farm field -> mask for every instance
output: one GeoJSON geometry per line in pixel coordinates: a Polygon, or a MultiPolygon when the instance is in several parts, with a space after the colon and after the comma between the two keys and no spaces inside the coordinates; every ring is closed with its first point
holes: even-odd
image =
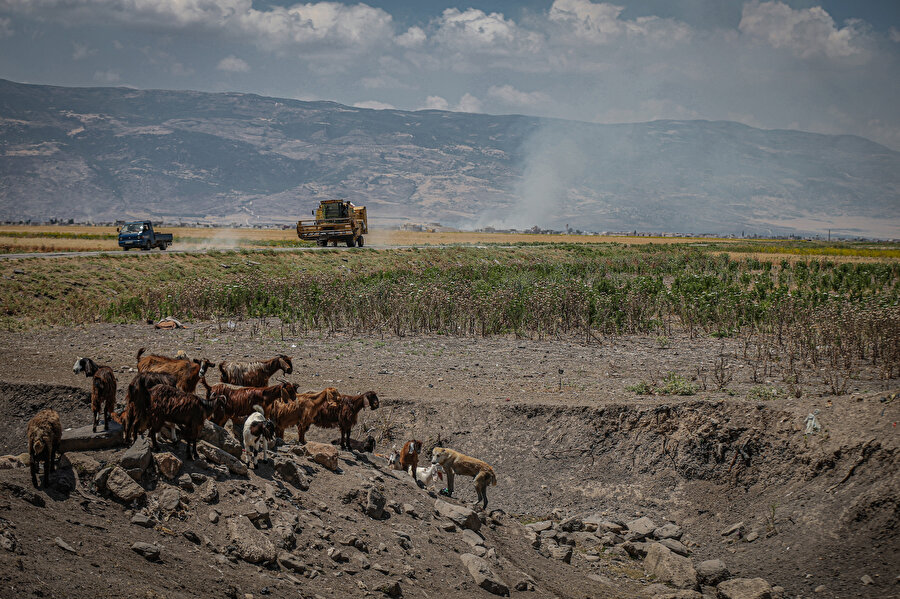
{"type": "MultiPolygon", "coordinates": [[[[498,474],[490,505],[520,523],[594,514],[625,521],[641,516],[683,526],[691,560],[723,559],[735,576],[762,578],[785,589],[783,597],[828,597],[895,596],[900,454],[896,424],[900,419],[900,260],[889,256],[806,254],[803,243],[741,244],[733,254],[706,240],[700,244],[572,243],[399,248],[286,252],[242,249],[194,254],[137,253],[0,262],[0,434],[3,453],[24,452],[24,423],[40,406],[53,405],[69,427],[91,422],[84,396],[90,382],[71,373],[75,358],[86,355],[114,369],[122,402],[138,349],[222,361],[293,355],[294,372],[285,378],[310,391],[333,385],[345,393],[378,392],[381,407],[362,411],[353,438],[375,435],[381,456],[410,438],[443,443],[490,462],[498,474]],[[149,324],[168,315],[187,323],[184,330],[156,330],[149,324]],[[722,531],[741,521],[743,535],[724,537],[722,531]],[[872,576],[874,584],[863,589],[862,576],[872,576]]],[[[351,480],[381,478],[391,496],[415,506],[422,520],[397,514],[383,526],[401,524],[436,543],[420,550],[431,569],[456,545],[425,525],[434,500],[394,480],[342,451],[343,475],[315,474],[310,490],[290,498],[317,516],[301,511],[307,553],[329,577],[302,582],[325,597],[338,586],[346,594],[375,571],[332,576],[325,546],[314,549],[320,519],[328,520],[337,540],[364,530],[379,542],[393,542],[341,506],[355,490],[351,480]]],[[[509,562],[534,576],[540,597],[639,596],[653,581],[627,553],[605,549],[597,556],[576,544],[571,566],[538,554],[513,533],[509,521],[485,534],[509,562]]],[[[210,525],[203,502],[194,502],[160,529],[140,529],[141,540],[162,539],[180,561],[199,567],[228,554],[224,524],[210,525]],[[212,540],[197,548],[180,536],[185,526],[212,540]]],[[[245,592],[291,596],[292,588],[279,573],[219,560],[209,580],[158,582],[174,596],[232,585],[245,592]]],[[[223,518],[249,497],[283,501],[283,491],[264,491],[280,478],[269,465],[245,478],[226,474],[219,480],[223,518]]],[[[8,518],[39,537],[48,512],[64,529],[66,542],[89,545],[94,531],[67,524],[84,518],[73,498],[8,518]]],[[[417,579],[403,579],[404,596],[445,591],[455,597],[483,591],[446,581],[409,559],[417,579]]],[[[92,522],[127,538],[135,535],[129,515],[112,503],[92,522]]],[[[27,486],[27,470],[0,471],[0,481],[27,486]]],[[[890,252],[894,246],[834,244],[815,247],[890,252]]],[[[39,564],[30,556],[16,580],[27,583],[39,564]]],[[[470,479],[457,480],[460,500],[474,500],[470,479]]],[[[309,439],[327,443],[337,431],[312,428],[309,439]]],[[[168,484],[161,480],[147,486],[151,504],[168,484]]],[[[94,453],[96,462],[114,462],[121,450],[94,453]]],[[[93,571],[84,563],[75,580],[87,581],[93,571]]],[[[290,430],[284,440],[292,447],[297,435],[290,430]]]]}

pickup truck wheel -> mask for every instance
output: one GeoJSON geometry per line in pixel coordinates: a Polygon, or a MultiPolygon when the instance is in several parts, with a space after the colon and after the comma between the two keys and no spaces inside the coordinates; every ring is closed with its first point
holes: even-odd
{"type": "Polygon", "coordinates": [[[164,243],[160,245],[160,250],[165,251],[167,248],[168,247],[167,244],[164,243]]]}
{"type": "Polygon", "coordinates": [[[124,251],[127,251],[131,248],[127,247],[122,247],[123,252],[124,251]]]}
{"type": "Polygon", "coordinates": [[[361,247],[360,248],[364,246],[364,240],[363,236],[359,236],[357,240],[357,247],[361,247]]]}

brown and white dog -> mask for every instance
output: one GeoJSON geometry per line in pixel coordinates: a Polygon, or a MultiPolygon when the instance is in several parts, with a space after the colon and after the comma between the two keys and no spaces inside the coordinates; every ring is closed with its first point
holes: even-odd
{"type": "Polygon", "coordinates": [[[451,497],[454,489],[454,479],[456,474],[474,477],[477,496],[476,504],[483,501],[483,510],[488,504],[486,490],[487,484],[496,485],[496,476],[491,466],[481,460],[467,456],[454,450],[440,447],[433,449],[431,464],[441,464],[446,472],[448,485],[446,490],[451,497]]]}

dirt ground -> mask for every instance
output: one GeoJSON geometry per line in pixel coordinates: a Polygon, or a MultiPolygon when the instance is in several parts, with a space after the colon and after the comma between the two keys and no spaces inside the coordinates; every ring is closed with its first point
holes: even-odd
{"type": "MultiPolygon", "coordinates": [[[[669,519],[684,527],[694,560],[721,558],[735,575],[764,578],[794,597],[900,597],[900,473],[897,468],[900,403],[890,397],[900,389],[897,379],[881,381],[874,370],[862,369],[844,396],[833,396],[813,370],[804,374],[800,398],[788,395],[778,372],[764,373],[751,382],[753,370],[735,339],[635,337],[610,338],[587,344],[577,340],[467,339],[440,337],[284,337],[278,324],[253,322],[203,323],[184,330],[158,331],[147,325],[105,325],[0,334],[0,453],[25,452],[24,425],[36,410],[49,404],[60,411],[65,427],[91,422],[84,400],[89,381],[71,371],[77,357],[88,356],[115,369],[122,388],[131,377],[137,348],[173,355],[178,349],[210,360],[260,358],[282,353],[294,356],[294,373],[287,378],[311,390],[333,385],[347,393],[376,390],[382,409],[362,412],[357,437],[368,431],[381,437],[380,454],[414,436],[430,445],[437,441],[488,461],[497,471],[498,485],[489,489],[491,506],[527,522],[549,516],[602,514],[626,520],[644,514],[661,524],[669,519]],[[639,396],[625,388],[641,382],[658,383],[673,371],[698,388],[693,396],[639,396]],[[732,375],[724,391],[715,390],[712,373],[719,358],[725,357],[732,375]],[[722,530],[742,520],[753,541],[722,537],[722,530]],[[777,399],[759,402],[756,390],[763,386],[778,388],[777,399]],[[813,412],[822,430],[805,435],[806,417],[813,412]],[[874,585],[862,586],[863,575],[872,576],[874,585]]],[[[118,546],[111,540],[129,525],[113,524],[116,506],[106,506],[89,519],[73,498],[52,504],[54,524],[98,553],[96,569],[76,567],[69,575],[88,591],[91,581],[103,581],[106,596],[127,595],[126,576],[117,584],[106,563],[118,546]],[[107,527],[101,543],[88,525],[107,527]]],[[[594,571],[614,582],[617,593],[634,593],[626,569],[573,561],[572,569],[552,572],[570,583],[554,591],[558,596],[607,596],[611,589],[592,587],[585,575],[594,571]]],[[[163,596],[187,595],[199,588],[225,589],[237,571],[264,578],[273,574],[232,563],[226,575],[198,567],[196,580],[162,579],[153,587],[163,596]]],[[[54,536],[42,520],[47,512],[34,507],[34,520],[14,520],[30,555],[54,536]]],[[[340,487],[323,485],[313,501],[332,502],[340,487]]],[[[503,548],[516,559],[539,559],[512,543],[503,548]]],[[[465,478],[458,485],[460,499],[472,501],[475,493],[465,478]]],[[[19,572],[0,580],[28,587],[32,579],[19,572]]],[[[190,543],[176,558],[193,564],[198,550],[190,543]]],[[[329,442],[337,433],[312,429],[309,439],[329,442]]],[[[135,576],[159,576],[157,570],[137,561],[135,576]]],[[[315,591],[338,596],[352,588],[335,584],[315,591]]],[[[27,470],[15,470],[15,482],[28,489],[27,470]]],[[[57,550],[55,572],[66,571],[65,555],[57,550]]],[[[561,565],[540,561],[531,566],[535,572],[561,565]]],[[[441,589],[439,577],[421,588],[441,589]]],[[[465,585],[446,596],[472,592],[465,585]]]]}

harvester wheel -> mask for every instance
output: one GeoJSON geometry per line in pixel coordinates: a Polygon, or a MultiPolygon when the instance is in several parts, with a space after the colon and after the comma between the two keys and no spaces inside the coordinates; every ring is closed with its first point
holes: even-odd
{"type": "Polygon", "coordinates": [[[321,239],[320,239],[316,241],[317,246],[320,247],[326,247],[327,245],[327,240],[321,239]]]}
{"type": "Polygon", "coordinates": [[[355,242],[353,238],[351,238],[346,241],[346,245],[348,248],[352,248],[355,247],[355,242]]]}
{"type": "Polygon", "coordinates": [[[361,247],[360,248],[364,246],[364,240],[363,236],[359,236],[357,240],[357,247],[361,247]]]}

